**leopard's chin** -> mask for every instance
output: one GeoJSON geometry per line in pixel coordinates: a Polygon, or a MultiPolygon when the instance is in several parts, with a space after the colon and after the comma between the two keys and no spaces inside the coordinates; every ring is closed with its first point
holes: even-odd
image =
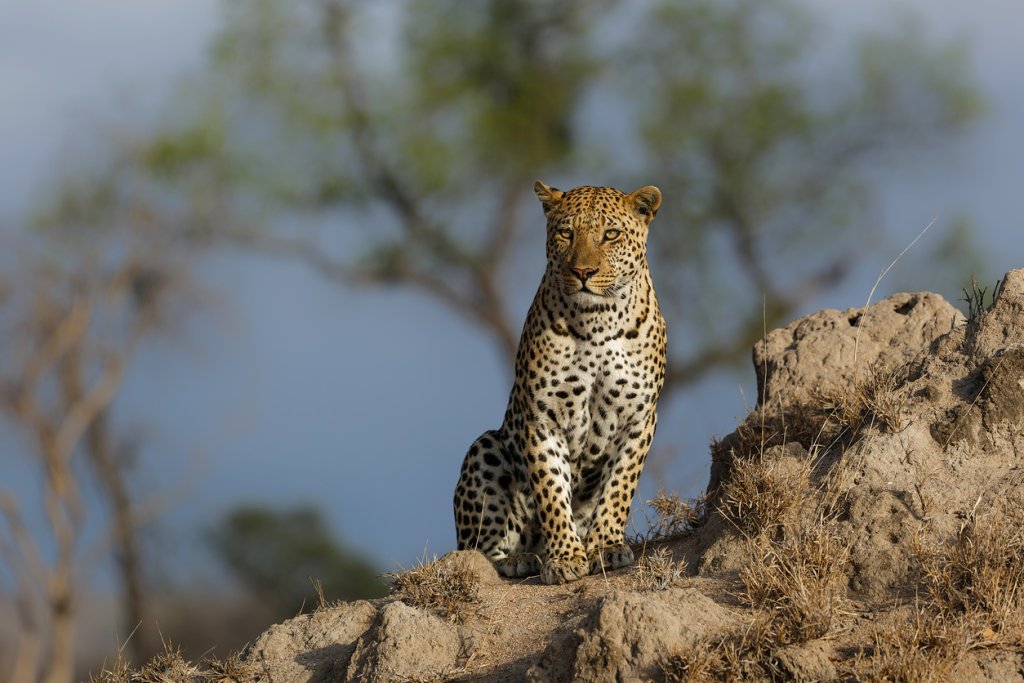
{"type": "Polygon", "coordinates": [[[597,308],[605,308],[610,304],[611,300],[606,294],[599,294],[587,289],[580,289],[569,296],[570,302],[579,310],[585,311],[597,308]]]}
{"type": "Polygon", "coordinates": [[[565,294],[568,299],[575,302],[582,302],[587,301],[600,302],[607,298],[607,291],[596,291],[590,288],[577,285],[569,285],[564,290],[565,294]]]}
{"type": "Polygon", "coordinates": [[[617,282],[599,290],[577,283],[566,283],[563,291],[567,301],[578,306],[588,306],[604,304],[608,304],[623,297],[628,288],[621,283],[617,282]]]}

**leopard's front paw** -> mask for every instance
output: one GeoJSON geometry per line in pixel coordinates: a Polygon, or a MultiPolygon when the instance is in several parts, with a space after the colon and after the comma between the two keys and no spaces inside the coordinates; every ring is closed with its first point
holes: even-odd
{"type": "Polygon", "coordinates": [[[631,565],[634,561],[634,553],[626,544],[617,544],[600,548],[591,549],[589,553],[589,565],[590,573],[597,573],[617,569],[631,565]]]}
{"type": "Polygon", "coordinates": [[[589,574],[589,566],[585,555],[581,552],[568,556],[548,558],[542,566],[540,574],[542,582],[546,584],[560,584],[577,580],[589,574]]]}
{"type": "Polygon", "coordinates": [[[520,553],[494,561],[495,569],[502,575],[506,577],[515,578],[535,575],[539,573],[541,569],[541,565],[539,557],[533,553],[520,553]]]}

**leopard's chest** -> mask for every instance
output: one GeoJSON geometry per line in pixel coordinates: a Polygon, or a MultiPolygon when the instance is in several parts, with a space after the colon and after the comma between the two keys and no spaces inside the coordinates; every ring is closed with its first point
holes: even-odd
{"type": "Polygon", "coordinates": [[[512,450],[522,454],[525,470],[549,468],[546,458],[557,457],[556,470],[567,460],[575,481],[583,471],[616,459],[652,419],[664,366],[651,360],[659,339],[660,317],[651,287],[634,287],[614,302],[589,310],[571,307],[542,285],[527,320],[517,356],[516,380],[502,427],[512,450]]]}
{"type": "Polygon", "coordinates": [[[642,395],[644,365],[628,345],[614,341],[599,345],[582,345],[576,349],[571,358],[572,371],[559,382],[564,391],[553,393],[557,429],[564,438],[573,470],[577,472],[606,459],[638,424],[646,419],[648,413],[654,407],[650,397],[642,395]]]}

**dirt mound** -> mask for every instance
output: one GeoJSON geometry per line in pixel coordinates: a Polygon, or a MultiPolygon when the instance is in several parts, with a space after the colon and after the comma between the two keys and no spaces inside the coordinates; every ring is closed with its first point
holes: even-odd
{"type": "Polygon", "coordinates": [[[263,680],[272,683],[298,681],[316,682],[334,680],[337,663],[349,661],[356,647],[356,641],[373,623],[378,611],[378,603],[366,601],[357,601],[299,616],[270,628],[245,652],[245,659],[260,671],[263,680]]]}
{"type": "Polygon", "coordinates": [[[392,598],[324,609],[271,628],[241,657],[260,672],[253,681],[514,681],[917,680],[1024,681],[1024,270],[1010,272],[989,309],[973,309],[969,320],[936,294],[899,294],[862,309],[821,311],[772,332],[753,349],[760,403],[733,433],[712,445],[712,476],[703,502],[652,505],[664,518],[636,543],[638,566],[559,586],[499,579],[485,558],[474,552],[454,553],[401,574],[392,598]]]}
{"type": "Polygon", "coordinates": [[[824,383],[834,385],[849,384],[861,379],[868,368],[879,365],[893,367],[907,363],[929,348],[932,342],[964,323],[963,315],[936,293],[900,293],[869,307],[842,311],[826,309],[807,316],[783,328],[771,331],[753,350],[753,361],[758,383],[758,396],[763,401],[794,402],[804,400],[824,383]]]}
{"type": "Polygon", "coordinates": [[[624,680],[649,680],[658,673],[660,663],[667,653],[683,647],[692,647],[700,640],[725,630],[736,617],[694,588],[670,590],[655,596],[624,592],[614,592],[600,600],[578,631],[549,645],[538,663],[527,672],[526,680],[538,683],[549,681],[614,682],[624,680]]]}
{"type": "Polygon", "coordinates": [[[1009,272],[991,309],[970,323],[937,294],[899,294],[866,308],[818,312],[771,333],[753,350],[761,402],[741,427],[713,447],[713,466],[708,502],[710,521],[700,533],[706,552],[700,567],[705,572],[739,569],[746,560],[746,538],[720,511],[729,509],[736,463],[759,462],[770,468],[813,459],[818,480],[839,464],[845,469],[838,529],[851,548],[850,587],[873,598],[887,595],[907,580],[916,539],[949,537],[977,507],[987,507],[1021,485],[1024,459],[1024,269],[1009,272]]]}
{"type": "Polygon", "coordinates": [[[359,640],[343,680],[373,683],[415,678],[442,678],[456,669],[463,649],[462,638],[457,629],[431,614],[399,602],[394,602],[384,606],[380,611],[374,624],[359,640]]]}
{"type": "MultiPolygon", "coordinates": [[[[588,681],[647,680],[657,676],[665,653],[726,631],[738,617],[709,596],[720,592],[711,581],[704,590],[691,586],[639,593],[627,571],[564,586],[544,586],[532,580],[520,585],[502,581],[478,585],[480,608],[462,624],[440,618],[436,609],[412,607],[399,600],[364,601],[323,609],[270,628],[241,658],[247,663],[256,665],[259,674],[254,680],[271,682],[373,681],[378,682],[471,680],[588,681]]],[[[477,568],[485,580],[490,578],[485,558],[477,552],[451,553],[429,566],[445,572],[453,564],[477,568]]]]}

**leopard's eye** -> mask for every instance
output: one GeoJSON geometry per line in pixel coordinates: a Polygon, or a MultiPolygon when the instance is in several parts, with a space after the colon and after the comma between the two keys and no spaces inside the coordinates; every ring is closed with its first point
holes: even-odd
{"type": "Polygon", "coordinates": [[[568,228],[561,228],[556,231],[557,235],[562,238],[567,240],[571,240],[573,236],[573,231],[568,228]]]}
{"type": "Polygon", "coordinates": [[[610,229],[605,231],[604,236],[605,241],[611,241],[616,239],[621,235],[621,231],[617,229],[610,229]]]}

